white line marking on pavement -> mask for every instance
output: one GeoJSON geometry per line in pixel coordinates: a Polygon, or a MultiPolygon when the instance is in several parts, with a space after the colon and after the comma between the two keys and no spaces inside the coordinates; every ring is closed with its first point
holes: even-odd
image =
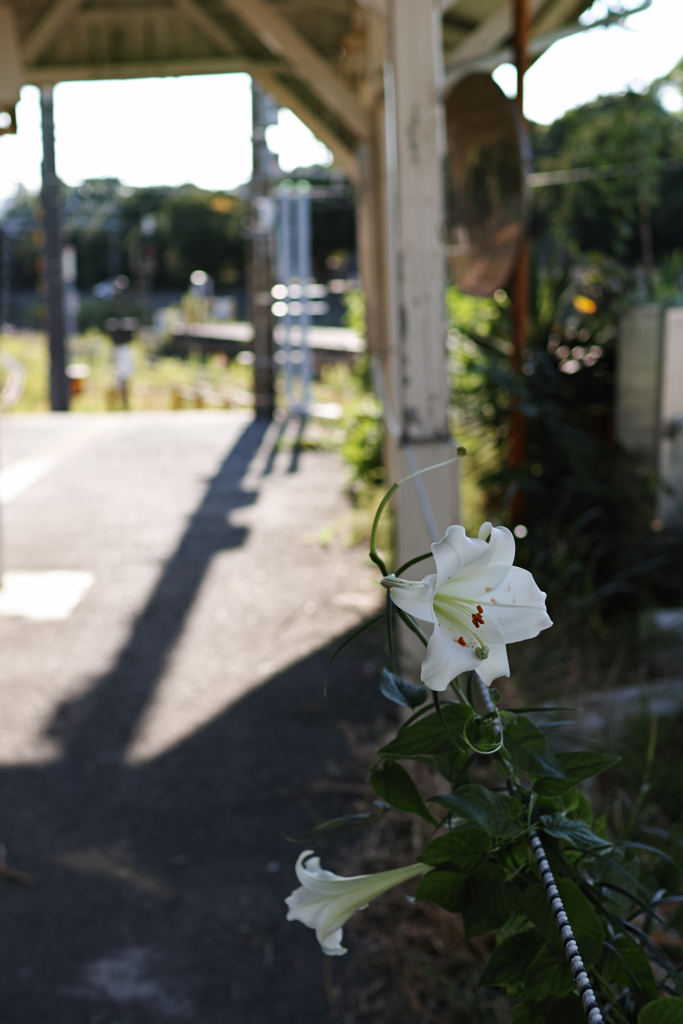
{"type": "Polygon", "coordinates": [[[0,471],[0,505],[7,505],[22,494],[57,465],[88,444],[98,435],[111,425],[110,421],[99,420],[88,428],[52,444],[36,454],[13,462],[0,471]]]}
{"type": "Polygon", "coordinates": [[[12,571],[3,573],[0,590],[0,616],[25,618],[37,621],[65,620],[78,605],[94,582],[94,574],[82,571],[54,570],[25,572],[12,571]]]}

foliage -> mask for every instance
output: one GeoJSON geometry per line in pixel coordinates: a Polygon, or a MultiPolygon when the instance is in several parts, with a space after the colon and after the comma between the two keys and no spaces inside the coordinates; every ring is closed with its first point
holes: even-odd
{"type": "Polygon", "coordinates": [[[8,335],[0,335],[0,351],[19,361],[23,366],[25,374],[24,388],[18,403],[13,407],[12,411],[27,412],[44,411],[49,407],[48,388],[49,359],[45,336],[37,334],[25,334],[20,338],[8,335]]]}
{"type": "Polygon", "coordinates": [[[653,256],[660,258],[679,245],[683,226],[683,192],[678,168],[666,164],[683,158],[683,119],[663,108],[661,99],[664,86],[672,89],[679,67],[667,79],[654,82],[646,92],[603,97],[568,112],[548,127],[533,126],[533,142],[537,171],[574,168],[622,168],[617,175],[535,189],[536,234],[547,233],[563,241],[575,258],[588,251],[596,251],[630,263],[651,261],[653,256]],[[651,234],[654,253],[643,252],[651,234]]]}
{"type": "Polygon", "coordinates": [[[342,424],[345,436],[341,446],[341,454],[353,469],[352,484],[375,484],[383,481],[383,432],[381,420],[381,404],[371,394],[366,392],[346,407],[342,424]]]}
{"type": "MultiPolygon", "coordinates": [[[[204,191],[193,186],[129,189],[122,187],[115,178],[101,181],[86,181],[78,188],[65,188],[63,192],[64,211],[63,226],[64,241],[75,244],[78,255],[78,287],[85,292],[101,281],[125,272],[134,282],[139,276],[137,265],[143,240],[141,219],[151,213],[156,221],[156,231],[146,242],[154,248],[154,288],[185,290],[191,271],[201,268],[211,275],[220,289],[243,284],[247,245],[242,223],[248,212],[248,204],[238,196],[204,191]]],[[[41,275],[42,223],[39,198],[25,196],[16,201],[4,217],[20,228],[13,250],[12,282],[14,287],[27,288],[36,286],[41,275]]]]}
{"type": "MultiPolygon", "coordinates": [[[[414,896],[461,916],[469,939],[495,931],[497,944],[479,981],[484,990],[503,989],[514,1004],[513,1024],[554,1020],[580,1022],[583,1013],[555,918],[529,840],[539,836],[561,900],[604,1017],[608,1024],[652,1024],[681,1020],[683,978],[656,935],[668,906],[676,906],[683,865],[661,854],[655,846],[608,834],[605,816],[596,818],[580,786],[587,780],[613,769],[619,757],[582,750],[553,750],[549,742],[555,734],[547,714],[564,709],[545,708],[541,725],[533,720],[539,708],[502,708],[497,691],[487,692],[473,672],[452,681],[452,697],[432,693],[433,703],[425,703],[428,692],[403,680],[394,670],[384,669],[381,688],[386,698],[412,711],[389,742],[380,749],[370,779],[384,809],[416,815],[436,826],[418,859],[428,867],[414,896]],[[410,764],[431,768],[430,780],[442,780],[429,790],[417,784],[410,764]],[[668,873],[664,887],[651,866],[664,863],[668,873]]],[[[388,651],[393,650],[391,621],[396,610],[387,594],[388,651]]],[[[384,567],[371,542],[371,557],[383,573],[384,567]]],[[[652,765],[655,744],[650,742],[647,764],[652,765]]],[[[415,621],[399,610],[400,617],[413,628],[415,621]]]]}
{"type": "Polygon", "coordinates": [[[485,514],[510,525],[521,522],[518,562],[531,570],[549,596],[549,604],[580,648],[607,638],[610,618],[621,611],[633,617],[647,601],[677,602],[680,589],[672,558],[675,552],[670,541],[651,530],[656,482],[645,476],[614,444],[615,346],[618,315],[628,295],[629,275],[609,259],[597,256],[576,265],[559,259],[533,268],[530,341],[520,375],[512,370],[506,348],[506,310],[489,304],[487,316],[476,325],[456,293],[449,304],[455,319],[451,345],[456,430],[473,453],[476,482],[483,490],[485,514]],[[526,455],[519,467],[508,463],[509,415],[514,406],[526,419],[526,455]]]}
{"type": "MultiPolygon", "coordinates": [[[[201,391],[207,391],[224,396],[225,404],[240,404],[252,385],[252,368],[233,361],[229,367],[217,356],[204,363],[192,358],[186,360],[150,356],[142,343],[136,340],[133,344],[135,371],[131,389],[131,408],[135,410],[179,408],[185,404],[181,389],[197,389],[196,402],[201,403],[201,391]]],[[[70,340],[70,361],[86,364],[90,373],[81,392],[72,398],[71,409],[77,412],[101,412],[119,407],[119,398],[115,395],[111,341],[95,329],[70,340]]],[[[49,408],[48,373],[49,364],[47,340],[43,334],[23,334],[14,336],[4,335],[0,337],[0,349],[20,361],[26,370],[26,385],[21,399],[12,411],[19,413],[45,411],[49,408]]]]}
{"type": "Polygon", "coordinates": [[[352,289],[344,293],[343,300],[345,308],[345,312],[343,318],[343,325],[356,332],[360,337],[365,338],[366,334],[366,307],[364,293],[360,290],[352,289]]]}

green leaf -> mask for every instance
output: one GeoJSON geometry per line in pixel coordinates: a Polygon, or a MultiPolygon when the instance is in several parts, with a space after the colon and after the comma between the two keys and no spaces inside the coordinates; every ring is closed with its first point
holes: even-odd
{"type": "Polygon", "coordinates": [[[482,829],[476,826],[466,826],[452,831],[433,840],[418,858],[423,863],[434,865],[450,863],[462,876],[467,876],[478,870],[492,846],[491,837],[482,829]]]}
{"type": "MultiPolygon", "coordinates": [[[[564,878],[558,878],[556,884],[585,965],[589,967],[597,961],[601,953],[604,936],[604,929],[600,919],[587,899],[572,880],[564,878]]],[[[564,957],[563,945],[543,884],[530,885],[524,892],[522,898],[523,910],[541,934],[550,948],[564,957]]]]}
{"type": "Polygon", "coordinates": [[[592,850],[601,849],[612,845],[595,834],[587,824],[582,819],[569,819],[560,813],[551,815],[541,815],[539,822],[544,831],[556,838],[566,840],[575,848],[581,850],[592,850]]]}
{"type": "Polygon", "coordinates": [[[602,815],[594,820],[592,826],[593,832],[601,838],[605,840],[607,839],[607,816],[605,812],[602,815]]]}
{"type": "Polygon", "coordinates": [[[461,899],[463,907],[462,914],[467,938],[472,938],[500,927],[518,910],[520,903],[519,890],[511,883],[506,881],[506,873],[502,867],[487,864],[467,880],[461,899]]]}
{"type": "Polygon", "coordinates": [[[519,717],[504,728],[504,740],[505,746],[515,767],[529,775],[563,779],[564,771],[558,759],[548,752],[545,735],[528,719],[524,717],[519,717]]]}
{"type": "Polygon", "coordinates": [[[400,676],[384,668],[382,672],[382,680],[380,688],[383,695],[396,704],[414,709],[424,703],[427,698],[427,689],[423,686],[417,686],[400,676]]]}
{"type": "Polygon", "coordinates": [[[647,957],[639,945],[628,936],[622,935],[612,941],[609,945],[613,947],[606,956],[603,971],[621,987],[627,987],[640,1001],[645,1003],[658,998],[658,989],[647,957]]]}
{"type": "Polygon", "coordinates": [[[460,897],[466,880],[463,876],[449,870],[434,870],[422,877],[415,896],[416,900],[425,899],[442,907],[451,913],[459,911],[461,907],[460,897]]]}
{"type": "Polygon", "coordinates": [[[551,797],[557,796],[585,780],[601,773],[614,766],[621,759],[617,756],[587,752],[572,752],[555,755],[563,770],[566,778],[560,779],[541,778],[535,782],[533,788],[539,795],[551,797]]]}
{"type": "Polygon", "coordinates": [[[543,944],[543,939],[535,929],[511,935],[494,949],[478,984],[485,986],[505,987],[519,983],[523,976],[530,966],[543,944]]]}
{"type": "Polygon", "coordinates": [[[533,1001],[539,1001],[548,997],[560,998],[570,993],[574,986],[571,970],[564,954],[549,946],[544,944],[527,971],[525,978],[525,997],[533,1001]]]}
{"type": "Polygon", "coordinates": [[[571,817],[581,819],[590,827],[593,822],[593,812],[590,803],[583,793],[578,790],[573,791],[576,795],[576,801],[572,807],[570,813],[571,817]]]}
{"type": "Polygon", "coordinates": [[[544,1003],[545,1019],[550,1021],[554,1024],[585,1024],[586,1018],[580,999],[577,995],[572,993],[559,1000],[554,1000],[544,1003]]]}
{"type": "Polygon", "coordinates": [[[509,837],[519,831],[522,826],[519,821],[522,811],[521,803],[513,798],[503,794],[495,793],[479,785],[469,784],[461,787],[452,793],[431,798],[452,813],[478,824],[492,836],[509,837]]]}
{"type": "Polygon", "coordinates": [[[474,713],[465,705],[460,703],[442,704],[442,710],[450,735],[446,732],[438,714],[429,714],[408,727],[400,730],[396,738],[379,751],[381,756],[395,758],[410,758],[416,755],[433,755],[450,752],[454,747],[453,736],[457,744],[462,741],[462,749],[466,749],[462,737],[462,730],[466,721],[474,713]]]}
{"type": "Polygon", "coordinates": [[[394,808],[418,815],[432,824],[437,823],[423,801],[412,778],[404,768],[396,762],[388,761],[371,772],[370,781],[377,794],[394,808]]]}
{"type": "Polygon", "coordinates": [[[526,999],[515,1007],[513,1014],[513,1024],[546,1024],[550,1022],[554,1024],[585,1024],[586,1018],[580,999],[577,995],[572,993],[560,999],[546,998],[540,1001],[531,1001],[526,999]]]}
{"type": "Polygon", "coordinates": [[[638,1015],[638,1024],[683,1024],[683,998],[673,997],[654,1000],[645,1005],[638,1015]]]}
{"type": "Polygon", "coordinates": [[[545,1024],[550,1021],[554,1024],[585,1024],[586,1020],[580,998],[572,993],[560,999],[546,998],[537,1003],[525,1000],[516,1007],[513,1014],[513,1024],[545,1024]]]}
{"type": "Polygon", "coordinates": [[[437,770],[451,785],[455,785],[460,781],[465,781],[459,778],[463,772],[468,761],[472,755],[470,751],[452,751],[448,753],[435,755],[433,759],[437,770]]]}
{"type": "MultiPolygon", "coordinates": [[[[346,828],[358,826],[366,826],[377,820],[377,813],[369,812],[363,813],[351,814],[326,821],[312,828],[308,834],[308,837],[323,834],[327,834],[345,829],[346,828]]],[[[302,840],[299,842],[304,842],[308,840],[302,840]]]]}
{"type": "Polygon", "coordinates": [[[512,1024],[545,1024],[546,1019],[540,1007],[536,1004],[525,1000],[515,1005],[513,1013],[512,1024]]]}

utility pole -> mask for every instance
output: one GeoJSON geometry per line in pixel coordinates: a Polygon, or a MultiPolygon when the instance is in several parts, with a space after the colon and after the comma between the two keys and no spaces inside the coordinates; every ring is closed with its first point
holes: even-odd
{"type": "Polygon", "coordinates": [[[69,407],[69,394],[66,374],[64,301],[61,244],[60,183],[56,175],[55,158],[53,103],[53,87],[41,87],[41,102],[43,149],[42,180],[42,200],[44,215],[44,270],[47,294],[49,346],[50,354],[50,398],[52,411],[66,411],[69,407]]]}
{"type": "MultiPolygon", "coordinates": [[[[524,231],[517,264],[511,283],[512,340],[513,348],[511,359],[513,367],[519,374],[524,360],[524,352],[528,344],[528,327],[530,294],[530,245],[524,231]]],[[[516,104],[522,131],[527,131],[523,107],[524,97],[524,76],[528,66],[528,49],[531,27],[531,17],[529,0],[512,0],[514,10],[515,46],[517,74],[517,91],[516,104]]],[[[509,438],[509,464],[512,469],[519,467],[524,460],[526,445],[526,418],[516,409],[512,409],[509,438]]],[[[513,521],[519,522],[524,509],[524,494],[519,490],[513,497],[511,508],[513,521]]]]}
{"type": "Polygon", "coordinates": [[[254,329],[254,374],[255,408],[257,417],[272,418],[275,406],[272,299],[271,239],[274,226],[276,205],[270,193],[270,169],[272,158],[265,141],[265,131],[268,121],[268,98],[261,88],[252,77],[253,159],[253,172],[251,186],[251,318],[254,329]]]}

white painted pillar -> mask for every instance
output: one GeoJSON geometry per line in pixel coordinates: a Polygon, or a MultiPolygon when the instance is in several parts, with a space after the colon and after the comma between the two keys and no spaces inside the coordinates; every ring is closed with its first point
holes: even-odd
{"type": "MultiPolygon", "coordinates": [[[[390,474],[396,480],[412,471],[405,447],[411,445],[420,468],[451,458],[455,453],[448,425],[449,389],[447,366],[445,301],[446,275],[444,187],[445,138],[442,97],[441,5],[425,0],[391,0],[389,7],[389,58],[385,71],[385,132],[386,138],[388,285],[389,338],[384,362],[386,383],[402,436],[389,444],[390,474]]],[[[432,540],[412,481],[401,488],[396,502],[397,526],[397,556],[400,563],[427,550],[432,540]]],[[[457,463],[422,476],[440,536],[459,516],[458,472],[457,463]]]]}

